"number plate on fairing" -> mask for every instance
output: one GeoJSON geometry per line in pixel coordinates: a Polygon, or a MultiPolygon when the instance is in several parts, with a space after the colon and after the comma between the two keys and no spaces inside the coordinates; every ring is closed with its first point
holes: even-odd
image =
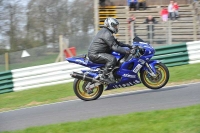
{"type": "Polygon", "coordinates": [[[139,64],[134,68],[133,72],[136,73],[141,69],[142,65],[140,64],[139,64]]]}

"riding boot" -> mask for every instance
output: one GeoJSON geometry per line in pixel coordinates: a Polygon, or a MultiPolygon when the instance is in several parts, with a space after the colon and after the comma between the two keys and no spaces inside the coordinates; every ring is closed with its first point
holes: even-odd
{"type": "Polygon", "coordinates": [[[107,69],[106,67],[103,72],[103,74],[100,79],[106,83],[109,84],[115,83],[115,80],[110,78],[108,75],[109,75],[111,70],[113,69],[111,68],[107,69]]]}

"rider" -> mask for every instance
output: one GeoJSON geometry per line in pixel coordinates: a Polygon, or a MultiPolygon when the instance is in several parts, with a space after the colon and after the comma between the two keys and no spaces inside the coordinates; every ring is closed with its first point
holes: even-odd
{"type": "Polygon", "coordinates": [[[124,54],[129,54],[130,52],[131,51],[123,48],[121,47],[127,47],[132,48],[132,46],[127,44],[124,44],[118,41],[114,38],[113,34],[115,34],[118,32],[118,28],[119,24],[118,20],[114,18],[106,18],[104,22],[104,26],[97,34],[93,39],[89,47],[88,52],[88,56],[91,61],[95,63],[104,64],[105,64],[105,68],[102,75],[101,80],[109,84],[115,82],[114,79],[108,77],[109,72],[116,66],[117,60],[111,53],[112,50],[119,53],[124,54]]]}

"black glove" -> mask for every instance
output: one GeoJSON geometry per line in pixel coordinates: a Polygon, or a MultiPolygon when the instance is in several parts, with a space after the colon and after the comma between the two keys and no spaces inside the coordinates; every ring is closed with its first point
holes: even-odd
{"type": "Polygon", "coordinates": [[[132,49],[132,46],[128,44],[124,44],[123,43],[124,47],[128,47],[128,48],[132,49]]]}
{"type": "Polygon", "coordinates": [[[123,47],[127,47],[131,49],[132,45],[121,43],[123,42],[117,41],[117,40],[116,38],[116,42],[119,46],[123,47]]]}
{"type": "Polygon", "coordinates": [[[131,54],[135,55],[136,53],[136,48],[135,50],[134,48],[130,50],[130,54],[131,54]]]}
{"type": "Polygon", "coordinates": [[[131,49],[133,49],[133,46],[132,45],[128,45],[127,43],[127,47],[131,49]]]}
{"type": "Polygon", "coordinates": [[[130,45],[130,49],[135,49],[136,47],[137,46],[130,45]]]}

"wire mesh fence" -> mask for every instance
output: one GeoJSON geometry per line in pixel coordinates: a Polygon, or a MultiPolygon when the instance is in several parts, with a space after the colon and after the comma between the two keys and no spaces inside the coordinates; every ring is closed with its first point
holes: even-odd
{"type": "MultiPolygon", "coordinates": [[[[127,6],[127,0],[103,0],[101,1],[105,1],[105,5],[110,6],[127,6]]],[[[146,0],[146,4],[149,5],[158,5],[156,6],[161,5],[168,5],[170,1],[170,0],[169,1],[163,0],[146,0]]],[[[193,2],[194,1],[196,0],[176,0],[176,2],[178,2],[180,4],[189,4],[193,2]]]]}
{"type": "MultiPolygon", "coordinates": [[[[24,49],[19,51],[12,52],[8,52],[8,59],[6,59],[5,54],[0,55],[0,71],[11,70],[16,69],[33,66],[40,65],[42,65],[50,63],[54,63],[59,54],[60,50],[60,48],[59,43],[57,43],[53,45],[45,45],[28,49],[24,49]],[[8,60],[8,68],[6,68],[6,60],[8,60]],[[24,52],[26,54],[24,58],[23,56],[24,52]]],[[[64,38],[67,38],[69,41],[69,46],[66,47],[75,47],[76,49],[76,53],[77,55],[82,54],[87,54],[87,50],[90,43],[93,37],[93,34],[88,35],[87,34],[83,35],[71,35],[64,38]]]]}
{"type": "Polygon", "coordinates": [[[144,40],[145,41],[153,45],[154,46],[158,46],[176,44],[183,43],[200,39],[200,32],[199,25],[197,24],[189,23],[185,22],[181,23],[176,21],[168,21],[166,22],[162,22],[154,24],[153,23],[147,24],[139,24],[132,22],[131,27],[132,31],[130,31],[132,37],[131,41],[135,36],[138,36],[144,40]]]}
{"type": "MultiPolygon", "coordinates": [[[[29,49],[13,52],[9,52],[8,55],[8,68],[9,70],[21,68],[33,66],[37,65],[41,65],[55,62],[56,56],[58,56],[59,50],[58,48],[49,48],[49,46],[45,46],[47,45],[43,46],[42,46],[29,49]],[[24,52],[28,54],[27,55],[26,57],[22,57],[24,52]]],[[[0,55],[0,71],[4,71],[6,70],[5,65],[5,55],[3,54],[4,55],[0,55]]]]}

